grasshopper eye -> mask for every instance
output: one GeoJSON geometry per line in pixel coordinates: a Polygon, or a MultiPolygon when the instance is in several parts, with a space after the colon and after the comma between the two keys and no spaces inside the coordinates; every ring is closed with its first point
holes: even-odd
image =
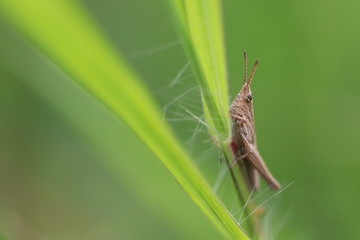
{"type": "Polygon", "coordinates": [[[248,96],[247,94],[246,100],[249,102],[251,102],[253,98],[253,97],[250,93],[248,96]]]}

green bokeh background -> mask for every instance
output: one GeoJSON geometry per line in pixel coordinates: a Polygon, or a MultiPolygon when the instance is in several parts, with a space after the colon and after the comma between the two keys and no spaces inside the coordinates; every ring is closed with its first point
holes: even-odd
{"type": "MultiPolygon", "coordinates": [[[[0,32],[0,235],[8,239],[220,239],[220,235],[178,186],[170,175],[126,127],[106,109],[77,85],[64,73],[12,29],[1,19],[0,32]]],[[[360,1],[246,1],[224,0],[224,9],[230,92],[233,97],[241,87],[243,70],[242,50],[246,47],[251,64],[257,56],[261,61],[253,83],[256,124],[259,148],[273,173],[283,185],[294,182],[289,188],[267,203],[268,215],[265,228],[274,231],[274,239],[356,239],[360,234],[358,225],[360,189],[358,180],[360,164],[359,142],[360,130],[360,74],[358,65],[360,53],[360,33],[358,29],[360,1]]],[[[200,125],[185,112],[184,108],[201,116],[201,102],[196,89],[166,108],[170,102],[196,85],[194,77],[188,69],[175,87],[168,86],[187,62],[173,26],[166,2],[162,0],[103,1],[83,0],[83,4],[118,51],[124,54],[144,80],[164,109],[175,131],[212,185],[216,185],[216,180],[219,170],[219,154],[200,125]]],[[[234,214],[237,209],[230,183],[226,177],[217,192],[234,214]]],[[[259,202],[270,198],[273,193],[266,191],[259,202]]]]}

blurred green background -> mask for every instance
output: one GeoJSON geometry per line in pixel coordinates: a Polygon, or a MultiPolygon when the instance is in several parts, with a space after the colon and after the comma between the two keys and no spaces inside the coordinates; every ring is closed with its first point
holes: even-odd
{"type": "MultiPolygon", "coordinates": [[[[0,16],[0,235],[8,239],[220,239],[220,235],[184,193],[169,174],[130,131],[126,126],[67,76],[28,42],[16,33],[0,16]]],[[[259,149],[273,173],[284,186],[294,181],[290,187],[267,203],[268,212],[265,225],[273,239],[356,239],[360,234],[358,226],[360,189],[358,185],[360,120],[360,74],[358,65],[360,53],[359,1],[242,1],[228,0],[224,4],[224,13],[231,97],[235,96],[242,83],[243,66],[242,51],[246,47],[251,65],[257,56],[261,61],[253,83],[256,124],[259,149]]],[[[80,1],[119,52],[123,53],[142,77],[164,110],[164,117],[171,125],[212,185],[220,188],[216,191],[235,215],[239,217],[231,184],[228,178],[217,180],[221,167],[218,150],[214,148],[203,127],[183,109],[201,116],[201,104],[194,77],[189,68],[179,74],[188,62],[173,27],[169,10],[164,0],[101,1],[85,0],[80,1]]],[[[259,198],[260,203],[270,198],[275,192],[266,191],[265,185],[259,198]]]]}

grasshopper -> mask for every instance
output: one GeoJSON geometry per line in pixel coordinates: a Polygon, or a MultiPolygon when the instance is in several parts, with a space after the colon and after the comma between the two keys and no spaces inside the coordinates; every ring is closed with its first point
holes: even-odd
{"type": "Polygon", "coordinates": [[[263,177],[271,188],[275,189],[279,189],[280,185],[270,172],[267,167],[256,146],[256,138],[253,107],[253,96],[250,87],[255,71],[259,61],[257,59],[255,63],[249,78],[247,78],[247,55],[244,49],[244,62],[245,67],[244,74],[244,83],[240,91],[235,98],[230,107],[230,112],[233,123],[232,130],[232,140],[230,144],[230,147],[234,156],[233,161],[230,167],[233,167],[238,164],[245,179],[246,183],[250,190],[259,188],[259,174],[263,177]]]}

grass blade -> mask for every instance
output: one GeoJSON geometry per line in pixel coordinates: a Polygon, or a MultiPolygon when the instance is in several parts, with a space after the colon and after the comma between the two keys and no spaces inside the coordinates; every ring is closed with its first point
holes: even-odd
{"type": "Polygon", "coordinates": [[[152,97],[134,73],[120,56],[115,55],[115,51],[110,46],[91,20],[83,10],[73,1],[62,0],[52,1],[35,0],[31,1],[22,0],[14,1],[0,0],[1,10],[6,19],[10,22],[56,64],[83,86],[100,101],[124,121],[138,136],[144,143],[161,161],[171,173],[189,196],[225,237],[236,239],[247,239],[247,237],[211,190],[207,183],[178,142],[169,127],[162,122],[161,114],[152,97]]]}
{"type": "Polygon", "coordinates": [[[224,48],[223,27],[221,12],[221,4],[220,0],[170,0],[180,33],[185,48],[191,61],[201,89],[204,112],[208,126],[208,130],[215,142],[228,142],[230,137],[230,129],[229,110],[227,76],[225,50],[224,48]]]}

